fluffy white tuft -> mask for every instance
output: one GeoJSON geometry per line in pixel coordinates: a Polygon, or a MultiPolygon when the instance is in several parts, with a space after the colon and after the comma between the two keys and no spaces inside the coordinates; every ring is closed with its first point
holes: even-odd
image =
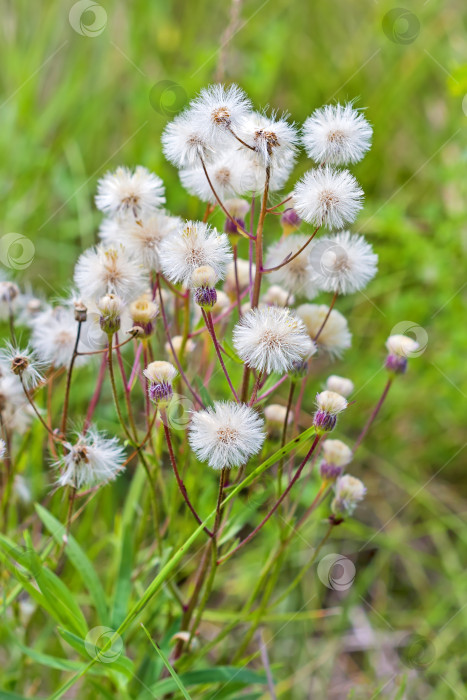
{"type": "Polygon", "coordinates": [[[79,435],[75,443],[64,443],[69,452],[55,465],[60,469],[61,473],[58,479],[58,484],[62,486],[71,486],[79,489],[83,484],[90,485],[101,484],[116,478],[118,472],[122,471],[125,455],[124,450],[116,438],[107,439],[96,431],[90,430],[84,435],[79,435]]]}
{"type": "Polygon", "coordinates": [[[346,170],[336,170],[328,166],[324,166],[307,172],[301,180],[296,184],[293,194],[295,209],[301,218],[317,227],[323,225],[329,228],[341,228],[348,222],[353,222],[362,206],[363,192],[355,178],[346,170]]]}
{"type": "Polygon", "coordinates": [[[260,371],[285,373],[316,352],[316,348],[309,336],[303,322],[288,309],[275,306],[270,306],[251,310],[246,313],[235,327],[233,331],[233,340],[236,351],[248,366],[260,371]]]}
{"type": "MultiPolygon", "coordinates": [[[[351,334],[348,328],[347,321],[343,315],[334,308],[330,314],[317,340],[318,348],[323,350],[328,353],[331,357],[340,357],[343,351],[347,349],[351,346],[351,334]]],[[[307,304],[303,304],[297,308],[296,313],[301,318],[305,325],[311,338],[315,338],[319,331],[328,313],[329,307],[325,305],[307,304]]]]}
{"type": "MultiPolygon", "coordinates": [[[[312,278],[313,269],[310,265],[310,255],[313,244],[312,242],[295,258],[279,269],[269,274],[270,281],[280,285],[293,294],[304,297],[310,300],[316,297],[319,290],[312,278]]],[[[286,237],[274,244],[267,250],[265,268],[271,268],[280,265],[290,254],[294,255],[309,240],[307,235],[294,234],[286,237]]]]}
{"type": "Polygon", "coordinates": [[[117,168],[115,172],[110,172],[98,181],[98,192],[95,199],[97,208],[109,216],[118,216],[138,218],[153,211],[165,203],[165,188],[163,182],[159,177],[142,166],[137,166],[134,171],[124,167],[117,168]]]}
{"type": "Polygon", "coordinates": [[[298,136],[295,126],[287,121],[287,115],[279,117],[274,113],[269,117],[261,113],[253,112],[244,119],[238,133],[239,137],[253,148],[263,166],[281,167],[293,165],[297,148],[298,136]]]}
{"type": "Polygon", "coordinates": [[[327,105],[315,111],[305,122],[302,129],[302,143],[308,155],[318,163],[325,163],[333,165],[343,165],[360,161],[371,146],[372,128],[359,110],[353,108],[351,102],[344,105],[327,105]]]}
{"type": "Polygon", "coordinates": [[[324,237],[317,240],[310,253],[310,262],[313,280],[319,289],[329,292],[337,292],[344,295],[363,289],[375,275],[377,271],[378,256],[374,253],[371,245],[361,236],[353,235],[347,230],[330,237],[324,237]]]}
{"type": "Polygon", "coordinates": [[[140,263],[129,255],[127,251],[123,246],[107,247],[101,244],[96,247],[86,250],[79,258],[74,270],[74,281],[83,299],[96,301],[107,293],[117,294],[125,303],[138,297],[147,289],[149,282],[145,271],[140,263]]]}
{"type": "Polygon", "coordinates": [[[189,427],[189,442],[193,450],[200,461],[205,461],[214,469],[237,467],[245,464],[250,457],[260,451],[265,438],[263,428],[264,422],[254,410],[245,404],[238,404],[231,402],[215,402],[213,406],[201,411],[194,413],[189,427]]]}

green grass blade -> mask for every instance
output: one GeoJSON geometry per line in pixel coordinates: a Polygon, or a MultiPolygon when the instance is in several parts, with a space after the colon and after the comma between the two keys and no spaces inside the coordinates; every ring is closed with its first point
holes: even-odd
{"type": "Polygon", "coordinates": [[[162,660],[165,666],[169,672],[173,679],[176,685],[186,700],[191,700],[191,696],[189,694],[180,678],[170,663],[168,658],[162,650],[157,645],[153,640],[149,632],[145,626],[141,622],[141,627],[142,627],[152,645],[162,660]]]}

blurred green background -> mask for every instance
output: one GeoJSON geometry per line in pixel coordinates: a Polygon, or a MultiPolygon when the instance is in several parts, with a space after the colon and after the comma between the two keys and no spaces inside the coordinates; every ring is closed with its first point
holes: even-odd
{"type": "MultiPolygon", "coordinates": [[[[414,329],[425,350],[410,362],[409,374],[397,382],[352,472],[366,480],[369,494],[358,520],[339,535],[353,550],[378,551],[372,567],[365,561],[361,608],[384,632],[380,617],[398,629],[401,625],[434,639],[437,658],[445,654],[432,684],[437,700],[461,692],[465,671],[456,656],[465,640],[466,539],[464,514],[467,510],[466,459],[467,380],[465,371],[467,278],[465,269],[467,226],[465,214],[466,188],[467,55],[465,4],[435,0],[404,1],[404,9],[385,1],[290,2],[286,0],[241,3],[239,26],[222,51],[226,80],[240,83],[258,107],[266,105],[289,112],[298,123],[323,103],[356,99],[374,127],[374,146],[363,162],[353,169],[367,195],[365,207],[353,229],[366,234],[380,256],[380,272],[365,292],[338,302],[338,308],[347,315],[354,335],[354,347],[331,371],[354,379],[357,399],[341,432],[355,437],[383,388],[384,341],[398,323],[414,329]]],[[[165,179],[171,212],[188,217],[201,216],[202,205],[182,191],[176,170],[163,159],[159,139],[166,122],[215,76],[230,11],[229,3],[133,0],[129,2],[102,2],[95,12],[69,17],[73,3],[60,0],[3,0],[0,52],[0,163],[1,236],[14,231],[28,237],[36,247],[32,264],[19,272],[3,264],[4,271],[56,297],[71,284],[74,263],[80,251],[94,242],[100,218],[92,203],[98,177],[118,164],[144,164],[165,179]]],[[[311,630],[296,623],[280,634],[278,643],[293,658],[296,640],[311,630]]],[[[303,155],[297,165],[296,176],[311,166],[303,155]]],[[[311,412],[314,395],[310,392],[305,405],[311,412]]]]}

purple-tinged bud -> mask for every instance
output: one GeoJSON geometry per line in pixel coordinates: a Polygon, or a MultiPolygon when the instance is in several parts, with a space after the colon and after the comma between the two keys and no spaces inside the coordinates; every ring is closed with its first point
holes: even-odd
{"type": "Polygon", "coordinates": [[[115,334],[120,328],[120,318],[123,308],[123,302],[117,295],[111,294],[107,294],[100,299],[97,305],[100,315],[100,327],[106,334],[111,335],[115,334]]]}
{"type": "Polygon", "coordinates": [[[406,372],[408,363],[406,357],[402,357],[394,354],[389,354],[386,359],[385,363],[385,367],[387,370],[396,374],[402,374],[406,372]]]}
{"type": "Polygon", "coordinates": [[[333,430],[337,422],[337,416],[322,410],[318,410],[314,415],[313,424],[319,432],[329,432],[333,430]]]}
{"type": "Polygon", "coordinates": [[[416,356],[419,349],[419,343],[415,340],[402,334],[390,335],[386,342],[386,346],[389,354],[386,359],[385,368],[389,371],[395,374],[402,374],[406,372],[407,368],[407,357],[416,356]]]}
{"type": "Polygon", "coordinates": [[[157,303],[143,296],[130,305],[130,312],[134,325],[142,329],[142,337],[148,337],[154,332],[154,322],[159,312],[159,307],[157,303]]]}
{"type": "Polygon", "coordinates": [[[281,224],[283,228],[285,234],[288,235],[296,230],[301,226],[302,220],[297,213],[293,208],[287,208],[283,213],[281,217],[281,224]]]}
{"type": "Polygon", "coordinates": [[[323,461],[320,466],[320,475],[323,481],[334,481],[341,475],[343,471],[343,467],[323,461]]]}
{"type": "Polygon", "coordinates": [[[191,285],[194,290],[194,300],[201,308],[209,310],[214,306],[217,300],[217,293],[215,288],[215,284],[217,280],[216,274],[213,268],[207,265],[197,268],[193,273],[191,279],[191,285]]]}
{"type": "Polygon", "coordinates": [[[148,391],[149,396],[152,402],[160,404],[164,402],[164,404],[169,402],[173,395],[173,390],[171,384],[164,382],[156,383],[150,384],[148,391]]]}
{"type": "Polygon", "coordinates": [[[167,405],[170,401],[173,395],[172,383],[177,374],[177,369],[171,363],[163,361],[156,361],[149,364],[147,368],[142,371],[149,382],[148,392],[149,398],[161,408],[167,405]]]}
{"type": "MultiPolygon", "coordinates": [[[[231,218],[226,218],[224,227],[224,231],[228,234],[233,235],[240,235],[238,227],[231,218]]],[[[241,218],[233,217],[235,221],[241,228],[245,229],[245,221],[241,218]]]]}
{"type": "Polygon", "coordinates": [[[200,287],[194,290],[194,297],[195,301],[201,308],[210,310],[216,304],[217,298],[217,293],[215,288],[200,287]]]}
{"type": "Polygon", "coordinates": [[[345,410],[348,404],[345,398],[336,392],[328,391],[324,391],[316,395],[316,401],[318,408],[314,416],[313,423],[319,433],[329,432],[333,430],[337,422],[337,414],[345,410]]]}

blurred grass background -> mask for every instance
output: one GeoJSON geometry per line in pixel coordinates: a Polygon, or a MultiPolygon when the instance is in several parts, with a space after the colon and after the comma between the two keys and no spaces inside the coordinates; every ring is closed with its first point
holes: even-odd
{"type": "MultiPolygon", "coordinates": [[[[329,101],[355,99],[374,126],[374,146],[364,161],[353,169],[366,193],[366,205],[353,230],[366,234],[380,256],[380,273],[364,293],[339,302],[338,308],[349,316],[355,346],[331,371],[354,379],[358,401],[349,412],[339,437],[354,438],[383,388],[383,343],[397,323],[420,327],[427,340],[425,352],[411,361],[407,376],[398,381],[352,472],[364,478],[370,494],[356,521],[336,533],[346,554],[354,553],[358,576],[345,605],[361,618],[327,621],[322,643],[311,649],[311,634],[324,629],[319,621],[271,624],[277,658],[291,667],[291,678],[278,685],[281,697],[306,698],[310,677],[333,671],[337,689],[328,697],[339,698],[339,673],[354,673],[350,655],[340,658],[347,627],[370,627],[383,637],[383,644],[365,657],[370,678],[384,668],[384,636],[405,628],[434,642],[434,662],[414,664],[425,694],[406,697],[463,698],[466,669],[458,654],[467,640],[465,513],[467,509],[465,469],[467,379],[465,374],[467,280],[465,269],[467,226],[465,215],[466,185],[467,56],[465,7],[459,2],[405,0],[402,12],[389,1],[336,0],[331,3],[291,3],[285,0],[243,3],[240,27],[225,48],[225,80],[238,82],[256,103],[288,111],[300,123],[316,108],[329,101]]],[[[84,37],[69,24],[69,1],[5,0],[1,3],[0,196],[2,207],[0,235],[17,231],[32,240],[36,249],[32,266],[13,275],[56,297],[71,283],[74,263],[80,251],[94,242],[99,218],[92,201],[98,177],[118,164],[145,164],[165,179],[171,212],[188,217],[200,217],[203,205],[187,197],[161,151],[159,138],[167,120],[213,78],[230,10],[229,3],[165,1],[104,2],[104,31],[84,37]]],[[[255,564],[255,549],[245,559],[245,589],[255,564]]],[[[295,171],[300,175],[311,164],[302,156],[295,171]]],[[[380,697],[396,697],[390,684],[380,697]]],[[[294,610],[306,605],[305,599],[293,601],[294,610]]],[[[305,405],[312,410],[314,385],[305,405]]],[[[354,689],[354,697],[377,697],[364,693],[354,689]]],[[[94,19],[82,16],[84,27],[94,19]]]]}

